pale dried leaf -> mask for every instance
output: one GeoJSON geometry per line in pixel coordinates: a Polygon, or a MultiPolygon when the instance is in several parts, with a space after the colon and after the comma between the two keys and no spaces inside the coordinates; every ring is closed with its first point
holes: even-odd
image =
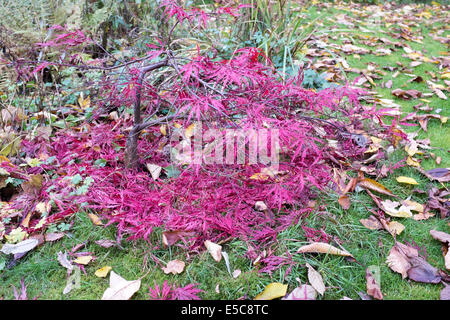
{"type": "Polygon", "coordinates": [[[304,284],[299,287],[295,288],[288,296],[282,299],[283,300],[315,300],[317,296],[317,292],[312,286],[307,284],[304,284]]]}
{"type": "Polygon", "coordinates": [[[371,230],[378,230],[383,229],[383,226],[378,219],[373,216],[371,216],[367,219],[361,219],[360,222],[367,228],[371,230]]]}
{"type": "Polygon", "coordinates": [[[312,287],[321,295],[323,295],[325,291],[325,286],[321,274],[315,270],[312,266],[307,263],[306,262],[306,266],[308,269],[308,279],[312,287]]]}
{"type": "Polygon", "coordinates": [[[220,262],[222,258],[222,246],[210,241],[211,240],[206,240],[204,243],[204,244],[208,251],[216,262],[220,262]]]}
{"type": "Polygon", "coordinates": [[[12,244],[8,243],[4,244],[1,250],[0,251],[1,252],[5,254],[13,254],[13,255],[26,253],[27,252],[33,249],[39,244],[39,240],[37,239],[28,239],[20,242],[16,244],[12,244]]]}
{"type": "Polygon", "coordinates": [[[450,234],[440,231],[434,230],[430,230],[430,233],[433,238],[443,243],[450,244],[450,234]]]}
{"type": "Polygon", "coordinates": [[[136,292],[140,289],[141,284],[141,280],[136,280],[130,281],[126,280],[119,275],[112,271],[110,273],[110,287],[106,289],[101,299],[102,300],[129,300],[134,294],[136,292]]]}
{"type": "Polygon", "coordinates": [[[95,241],[96,244],[104,248],[108,248],[116,245],[116,242],[112,240],[108,240],[104,239],[106,240],[99,240],[95,241]]]}
{"type": "Polygon", "coordinates": [[[146,165],[146,166],[152,177],[155,182],[159,177],[161,173],[162,169],[162,167],[161,166],[154,164],[149,164],[151,163],[147,164],[146,165]]]}
{"type": "Polygon", "coordinates": [[[68,260],[67,256],[67,252],[62,253],[60,250],[57,255],[57,261],[64,267],[69,270],[72,270],[73,268],[73,267],[72,263],[68,260]]]}
{"type": "Polygon", "coordinates": [[[45,235],[45,241],[50,242],[56,241],[60,239],[66,235],[63,233],[48,233],[46,234],[45,235]]]}
{"type": "Polygon", "coordinates": [[[184,270],[185,264],[186,263],[180,260],[172,260],[167,263],[167,266],[162,268],[162,269],[166,275],[167,274],[171,273],[174,274],[179,274],[183,272],[184,270]]]}
{"type": "Polygon", "coordinates": [[[336,248],[326,243],[320,242],[313,242],[312,244],[306,245],[302,247],[297,250],[297,253],[318,253],[329,254],[345,256],[353,257],[349,252],[336,248]]]}
{"type": "Polygon", "coordinates": [[[375,279],[369,269],[366,269],[366,282],[367,294],[375,298],[376,299],[381,300],[383,299],[383,295],[381,291],[380,286],[375,279]]]}

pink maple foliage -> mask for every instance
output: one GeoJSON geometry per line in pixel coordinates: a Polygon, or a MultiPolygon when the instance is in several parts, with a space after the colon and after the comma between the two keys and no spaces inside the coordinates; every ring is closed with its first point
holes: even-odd
{"type": "Polygon", "coordinates": [[[154,287],[155,288],[149,287],[149,296],[150,300],[201,300],[198,296],[199,293],[203,292],[203,290],[197,288],[197,284],[189,284],[183,287],[178,287],[174,284],[169,284],[166,279],[161,287],[155,282],[154,287]]]}
{"type": "MultiPolygon", "coordinates": [[[[205,125],[200,128],[202,134],[211,129],[216,129],[225,138],[226,129],[234,128],[248,132],[252,130],[278,130],[280,162],[276,174],[258,179],[269,166],[264,163],[249,163],[249,150],[245,150],[245,163],[222,163],[182,164],[173,162],[169,154],[176,144],[161,133],[162,122],[147,127],[138,140],[140,167],[129,170],[124,162],[124,151],[130,130],[136,123],[125,117],[113,121],[105,115],[106,106],[100,105],[93,121],[72,130],[59,131],[48,141],[38,138],[22,141],[22,151],[26,157],[37,158],[43,155],[54,160],[37,168],[29,168],[25,175],[53,173],[36,192],[23,194],[12,206],[23,211],[25,217],[39,202],[51,200],[54,205],[48,217],[47,224],[64,219],[80,211],[94,211],[117,228],[119,237],[150,240],[155,229],[190,232],[196,236],[188,246],[189,250],[202,250],[204,240],[216,241],[231,237],[243,239],[259,250],[276,241],[278,233],[300,222],[313,211],[305,205],[330,185],[332,168],[347,161],[363,159],[365,147],[355,142],[355,133],[346,129],[362,130],[367,122],[378,121],[381,134],[403,134],[390,125],[386,125],[380,120],[384,111],[362,106],[358,100],[365,92],[345,85],[315,92],[301,87],[302,73],[283,80],[266,57],[256,48],[241,48],[228,60],[199,53],[185,60],[172,59],[170,50],[163,41],[158,41],[161,46],[148,45],[147,63],[167,55],[166,68],[171,81],[160,87],[150,81],[139,84],[143,70],[133,64],[121,81],[106,73],[100,93],[111,106],[132,107],[141,96],[145,118],[164,117],[163,110],[168,110],[177,120],[165,123],[170,131],[188,127],[195,120],[202,120],[205,125]],[[155,180],[145,168],[147,162],[164,168],[161,177],[155,180]],[[257,201],[263,201],[273,214],[254,209],[257,201]],[[168,175],[169,167],[175,167],[180,174],[172,176],[168,175]],[[71,179],[78,174],[83,181],[75,185],[71,179]],[[95,164],[101,159],[105,165],[95,164]],[[336,147],[329,142],[336,141],[336,147]]],[[[171,1],[162,1],[167,15],[181,22],[200,18],[200,25],[207,22],[208,14],[199,10],[188,10],[171,1]]],[[[78,31],[51,39],[48,45],[54,47],[74,46],[88,39],[78,31]]],[[[304,236],[311,240],[328,242],[330,238],[325,232],[303,225],[304,236]]],[[[184,293],[164,284],[162,288],[155,286],[154,297],[182,297],[184,293]]],[[[291,262],[274,256],[266,258],[263,270],[269,273],[276,264],[291,262]]],[[[29,227],[33,228],[40,220],[32,219],[29,227]]],[[[271,154],[275,151],[269,143],[266,153],[271,154]]],[[[15,167],[7,170],[19,173],[20,169],[15,167]]],[[[222,14],[235,12],[223,9],[222,14]]]]}

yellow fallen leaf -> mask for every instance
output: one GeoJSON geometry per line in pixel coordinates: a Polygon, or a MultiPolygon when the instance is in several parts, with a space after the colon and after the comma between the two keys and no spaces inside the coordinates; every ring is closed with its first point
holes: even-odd
{"type": "Polygon", "coordinates": [[[421,204],[415,201],[410,200],[406,200],[401,203],[406,206],[411,210],[414,211],[421,213],[425,212],[424,211],[424,206],[421,204]]]}
{"type": "Polygon", "coordinates": [[[88,215],[91,220],[93,224],[98,226],[103,225],[102,221],[100,219],[97,215],[90,213],[88,215]]]}
{"type": "Polygon", "coordinates": [[[5,162],[10,162],[10,160],[6,157],[2,155],[0,155],[0,163],[5,162]]]}
{"type": "Polygon", "coordinates": [[[167,126],[165,125],[161,125],[160,130],[161,134],[164,136],[168,135],[167,134],[167,126]]]}
{"type": "Polygon", "coordinates": [[[82,93],[78,99],[78,103],[82,110],[83,110],[90,107],[90,105],[91,101],[89,95],[85,100],[82,93]]]}
{"type": "Polygon", "coordinates": [[[257,295],[254,299],[255,300],[270,300],[282,297],[284,297],[286,294],[288,286],[281,283],[271,283],[265,287],[264,291],[257,295]]]}
{"type": "Polygon", "coordinates": [[[99,269],[95,272],[95,276],[102,278],[105,278],[108,274],[111,269],[112,271],[112,267],[108,266],[104,266],[106,267],[103,267],[99,269]]]}
{"type": "Polygon", "coordinates": [[[398,210],[397,208],[400,204],[401,203],[394,201],[386,200],[380,202],[382,206],[382,210],[386,213],[391,216],[397,217],[408,218],[412,217],[412,214],[409,207],[402,205],[398,210]]]}
{"type": "Polygon", "coordinates": [[[186,138],[186,139],[190,139],[194,134],[194,132],[196,126],[194,122],[193,124],[189,125],[185,130],[184,134],[186,138]]]}
{"type": "Polygon", "coordinates": [[[32,212],[29,212],[26,217],[22,220],[21,225],[22,226],[26,228],[30,227],[29,226],[29,224],[32,214],[32,212]]]}
{"type": "Polygon", "coordinates": [[[418,183],[415,179],[408,177],[402,176],[400,176],[395,179],[400,183],[410,184],[414,185],[418,185],[418,183]]]}
{"type": "Polygon", "coordinates": [[[418,153],[418,148],[417,143],[413,141],[412,143],[405,146],[405,150],[408,154],[411,157],[418,153]]]}
{"type": "Polygon", "coordinates": [[[376,181],[369,178],[364,178],[357,184],[360,186],[364,188],[372,190],[386,195],[393,196],[395,195],[388,189],[381,184],[376,181]]]}
{"type": "Polygon", "coordinates": [[[79,257],[72,262],[79,264],[86,265],[92,260],[92,256],[81,256],[79,257]]]}
{"type": "Polygon", "coordinates": [[[406,161],[406,163],[410,166],[416,167],[420,167],[420,163],[410,156],[409,155],[406,161]]]}
{"type": "Polygon", "coordinates": [[[396,221],[392,221],[387,224],[387,231],[393,235],[393,236],[401,234],[401,233],[405,228],[406,227],[402,224],[396,221]]]}
{"type": "Polygon", "coordinates": [[[413,59],[411,60],[415,60],[423,56],[420,53],[416,52],[412,52],[408,54],[407,53],[408,58],[413,59]]]}
{"type": "Polygon", "coordinates": [[[349,252],[336,248],[326,243],[320,242],[314,242],[310,244],[303,246],[297,250],[297,253],[320,253],[337,255],[353,257],[349,252]]]}
{"type": "Polygon", "coordinates": [[[44,203],[46,202],[40,202],[36,204],[35,210],[40,213],[45,215],[49,213],[51,210],[51,204],[50,202],[44,203]]]}

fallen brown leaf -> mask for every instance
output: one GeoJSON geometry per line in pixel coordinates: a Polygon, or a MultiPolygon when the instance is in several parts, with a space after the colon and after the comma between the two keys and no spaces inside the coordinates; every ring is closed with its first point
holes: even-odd
{"type": "Polygon", "coordinates": [[[308,279],[311,284],[312,287],[321,295],[323,295],[325,291],[325,286],[321,274],[315,270],[312,266],[307,263],[306,262],[306,266],[308,269],[308,279]]]}
{"type": "Polygon", "coordinates": [[[318,253],[329,254],[345,256],[353,257],[349,252],[336,248],[326,243],[320,242],[314,242],[310,244],[303,246],[297,250],[297,253],[318,253]]]}
{"type": "Polygon", "coordinates": [[[369,269],[366,269],[366,280],[367,294],[368,294],[376,299],[381,300],[383,299],[383,295],[381,291],[380,286],[375,279],[369,269]]]}
{"type": "Polygon", "coordinates": [[[185,265],[185,264],[183,261],[179,260],[173,260],[168,262],[166,267],[161,267],[165,274],[173,273],[171,274],[179,274],[183,272],[185,265]]]}

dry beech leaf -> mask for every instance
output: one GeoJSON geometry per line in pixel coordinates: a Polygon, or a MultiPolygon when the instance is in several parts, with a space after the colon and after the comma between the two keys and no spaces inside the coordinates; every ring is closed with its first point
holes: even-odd
{"type": "Polygon", "coordinates": [[[350,198],[346,195],[341,195],[338,201],[341,206],[344,210],[348,210],[350,207],[351,203],[350,198]]]}
{"type": "Polygon", "coordinates": [[[239,277],[240,273],[241,275],[241,270],[239,269],[235,269],[237,270],[234,270],[232,274],[233,278],[235,278],[239,277]]]}
{"type": "Polygon", "coordinates": [[[398,210],[397,208],[400,204],[400,203],[396,201],[392,201],[388,199],[384,201],[379,202],[382,204],[381,209],[386,213],[391,216],[405,218],[409,218],[413,216],[409,208],[403,205],[402,204],[398,210]]]}
{"type": "Polygon", "coordinates": [[[430,230],[430,233],[433,238],[441,242],[446,246],[444,249],[444,260],[446,269],[450,270],[450,234],[440,231],[434,230],[430,230]]]}
{"type": "Polygon", "coordinates": [[[110,287],[106,289],[101,299],[102,300],[127,300],[131,298],[134,294],[136,292],[140,289],[141,284],[141,280],[136,280],[130,281],[126,280],[119,275],[112,271],[110,273],[110,287]]]}
{"type": "Polygon", "coordinates": [[[116,245],[116,242],[112,240],[108,240],[104,239],[106,240],[99,240],[95,241],[96,244],[104,248],[108,248],[116,245]]]}
{"type": "Polygon", "coordinates": [[[253,299],[256,300],[270,300],[278,298],[283,297],[286,295],[288,285],[285,285],[281,283],[270,283],[270,284],[266,286],[264,290],[253,299]]]}
{"type": "Polygon", "coordinates": [[[445,288],[442,289],[440,295],[440,300],[450,300],[450,285],[445,285],[445,288]]]}
{"type": "Polygon", "coordinates": [[[48,233],[46,234],[45,235],[45,241],[50,242],[56,241],[60,239],[66,235],[63,233],[48,233]]]}
{"type": "Polygon", "coordinates": [[[427,262],[423,259],[417,259],[419,258],[413,260],[413,265],[408,271],[408,278],[417,282],[430,283],[438,283],[442,280],[437,269],[433,267],[427,262]]]}
{"type": "Polygon", "coordinates": [[[1,252],[5,254],[12,254],[14,255],[19,254],[23,254],[33,249],[39,244],[39,240],[37,239],[28,239],[20,242],[16,244],[11,244],[7,243],[3,245],[2,249],[0,251],[1,252]]]}
{"type": "Polygon", "coordinates": [[[414,211],[421,213],[425,212],[424,211],[424,206],[421,204],[417,202],[410,200],[405,200],[401,202],[403,205],[409,208],[409,210],[414,211]]]}
{"type": "Polygon", "coordinates": [[[373,216],[371,216],[367,219],[361,219],[360,221],[362,225],[371,230],[379,230],[384,228],[383,226],[378,219],[373,216]]]}
{"type": "Polygon", "coordinates": [[[73,262],[78,264],[87,265],[93,258],[92,256],[88,255],[84,256],[81,256],[74,260],[73,262]]]}
{"type": "Polygon", "coordinates": [[[430,235],[435,239],[443,243],[450,245],[450,234],[440,231],[434,230],[430,230],[430,235]]]}
{"type": "Polygon", "coordinates": [[[345,256],[353,257],[349,252],[336,248],[326,243],[320,242],[314,242],[310,244],[303,246],[297,250],[297,253],[318,253],[329,254],[345,256]]]}
{"type": "Polygon", "coordinates": [[[400,176],[396,178],[397,182],[401,183],[414,185],[418,185],[418,183],[415,179],[408,177],[402,176],[400,176]]]}
{"type": "Polygon", "coordinates": [[[406,162],[409,166],[416,167],[420,167],[420,163],[414,158],[410,156],[409,155],[406,162]]]}
{"type": "Polygon", "coordinates": [[[108,266],[106,266],[101,268],[97,270],[96,269],[95,276],[102,278],[105,278],[108,274],[111,269],[112,271],[112,267],[108,266]]]}
{"type": "Polygon", "coordinates": [[[435,180],[439,182],[450,182],[450,168],[437,168],[426,171],[421,168],[415,168],[431,180],[435,180]]]}
{"type": "Polygon", "coordinates": [[[146,164],[146,166],[151,175],[153,179],[154,180],[156,181],[159,177],[161,173],[162,169],[162,167],[158,165],[154,164],[146,164]]]}
{"type": "Polygon", "coordinates": [[[220,262],[222,258],[222,246],[208,240],[207,239],[204,243],[204,244],[208,251],[216,262],[220,262]]]}
{"type": "Polygon", "coordinates": [[[407,272],[412,267],[407,256],[418,256],[418,253],[416,249],[407,246],[401,243],[397,242],[391,249],[386,261],[387,264],[392,270],[401,274],[403,279],[404,279],[408,276],[407,272]]]}
{"type": "Polygon", "coordinates": [[[170,246],[174,244],[179,240],[185,237],[190,237],[194,235],[194,232],[180,231],[166,231],[162,233],[162,241],[164,246],[170,246]]]}
{"type": "Polygon", "coordinates": [[[103,224],[99,217],[96,215],[92,213],[89,213],[88,215],[93,224],[99,226],[103,225],[103,224]]]}
{"type": "Polygon", "coordinates": [[[64,267],[69,270],[71,270],[74,268],[72,264],[68,259],[67,256],[67,252],[62,253],[60,250],[57,255],[57,261],[64,267]]]}
{"type": "Polygon", "coordinates": [[[312,286],[307,284],[303,284],[296,288],[286,297],[281,300],[315,300],[317,296],[317,292],[312,286]]]}
{"type": "Polygon", "coordinates": [[[186,263],[180,260],[172,260],[167,263],[167,266],[162,268],[162,269],[166,275],[167,274],[171,273],[174,274],[179,274],[183,272],[184,270],[185,264],[186,263]]]}
{"type": "Polygon", "coordinates": [[[426,220],[430,218],[435,216],[435,214],[427,210],[426,212],[420,213],[413,215],[413,219],[417,221],[424,220],[426,220]]]}
{"type": "Polygon", "coordinates": [[[434,88],[434,91],[438,97],[442,99],[447,100],[447,96],[439,89],[438,88],[434,88]]]}
{"type": "Polygon", "coordinates": [[[308,279],[311,284],[312,287],[321,295],[323,295],[325,291],[325,286],[321,274],[315,270],[312,266],[307,263],[306,262],[306,266],[308,269],[308,279]]]}
{"type": "Polygon", "coordinates": [[[268,209],[267,205],[262,201],[256,201],[254,206],[256,210],[260,211],[264,211],[268,209]]]}
{"type": "Polygon", "coordinates": [[[359,181],[358,185],[366,189],[369,189],[385,195],[394,196],[394,194],[388,189],[381,184],[374,180],[367,178],[365,178],[360,181],[359,181]]]}
{"type": "Polygon", "coordinates": [[[396,221],[392,221],[388,223],[387,224],[387,231],[393,236],[395,236],[401,234],[405,228],[406,227],[402,224],[396,221]]]}
{"type": "Polygon", "coordinates": [[[418,255],[418,251],[401,243],[397,242],[392,248],[386,262],[392,270],[402,274],[403,279],[407,277],[412,280],[425,283],[438,283],[442,280],[438,270],[432,266],[424,259],[418,255]]]}
{"type": "Polygon", "coordinates": [[[381,300],[383,299],[383,295],[381,291],[380,286],[375,279],[369,269],[366,269],[366,282],[367,294],[371,296],[376,299],[381,300]]]}

